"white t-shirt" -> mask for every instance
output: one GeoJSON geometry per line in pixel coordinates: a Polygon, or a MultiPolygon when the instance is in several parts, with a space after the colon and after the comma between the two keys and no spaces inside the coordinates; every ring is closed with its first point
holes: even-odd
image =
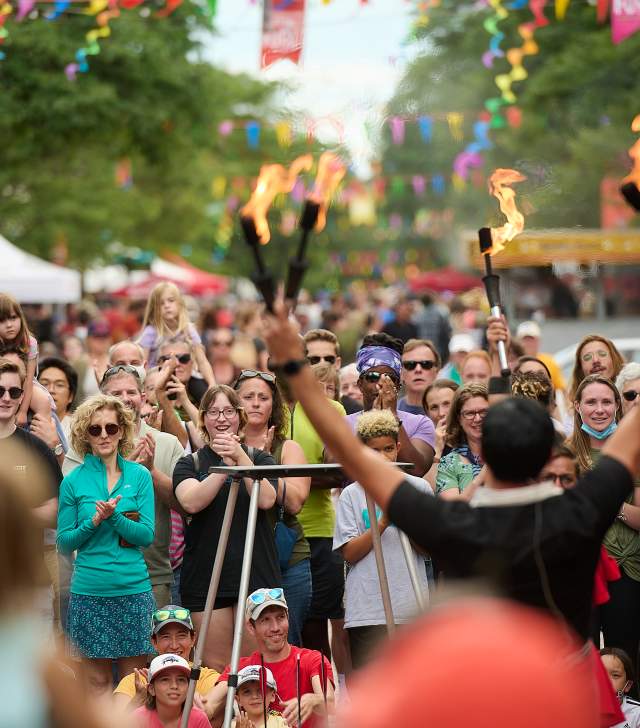
{"type": "Polygon", "coordinates": [[[625,696],[622,701],[621,708],[625,716],[625,721],[617,724],[614,728],[640,728],[640,702],[625,696]]]}
{"type": "MultiPolygon", "coordinates": [[[[386,624],[373,548],[364,558],[349,567],[345,585],[345,628],[386,624]]],[[[416,601],[399,536],[399,532],[395,526],[389,526],[382,535],[381,541],[391,597],[394,622],[398,624],[410,621],[417,611],[416,601]]],[[[336,510],[336,520],[333,543],[333,549],[338,550],[346,543],[370,529],[365,493],[360,483],[354,482],[347,486],[340,495],[336,510]]],[[[428,591],[424,557],[413,551],[417,576],[426,595],[428,591]]],[[[420,491],[433,494],[431,488],[423,479],[407,474],[404,478],[420,491]]],[[[376,506],[379,519],[382,510],[376,506]]]]}

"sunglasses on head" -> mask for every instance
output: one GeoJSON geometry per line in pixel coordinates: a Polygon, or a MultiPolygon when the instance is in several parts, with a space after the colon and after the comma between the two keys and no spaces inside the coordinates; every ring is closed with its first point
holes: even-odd
{"type": "Polygon", "coordinates": [[[5,388],[4,386],[0,386],[0,398],[3,398],[8,391],[9,397],[13,400],[18,400],[22,395],[24,390],[19,387],[13,387],[5,388]]]}
{"type": "Polygon", "coordinates": [[[120,373],[124,373],[133,375],[136,379],[140,380],[140,375],[136,368],[131,365],[120,364],[111,367],[106,370],[102,378],[101,383],[105,383],[108,379],[120,373]]]}
{"type": "MultiPolygon", "coordinates": [[[[370,383],[378,383],[384,374],[380,372],[376,371],[368,371],[362,375],[364,380],[370,383]]],[[[393,383],[397,383],[398,379],[394,375],[386,374],[395,382],[393,383]]]]}
{"type": "Polygon", "coordinates": [[[250,369],[246,369],[242,370],[235,383],[234,387],[236,390],[241,382],[250,379],[259,378],[274,387],[276,380],[275,375],[268,372],[263,372],[250,369]]]}
{"type": "Polygon", "coordinates": [[[414,371],[419,364],[423,370],[428,370],[434,368],[435,362],[431,360],[407,360],[402,362],[402,365],[405,370],[410,371],[414,371]]]}
{"type": "Polygon", "coordinates": [[[271,589],[254,593],[249,596],[250,601],[254,604],[257,605],[264,603],[268,599],[277,600],[283,598],[283,588],[274,588],[271,589]]]}
{"type": "Polygon", "coordinates": [[[191,361],[191,354],[187,353],[177,355],[165,355],[158,357],[158,363],[160,364],[164,363],[170,360],[174,356],[179,363],[184,365],[191,361]]]}
{"type": "Polygon", "coordinates": [[[314,355],[312,356],[307,356],[308,362],[312,365],[318,364],[323,361],[329,364],[334,365],[336,361],[337,357],[335,355],[331,355],[321,356],[314,355]]]}
{"type": "Polygon", "coordinates": [[[96,437],[100,436],[104,431],[107,436],[113,436],[120,431],[120,425],[113,423],[107,423],[104,427],[100,425],[96,424],[89,426],[87,431],[92,437],[96,437]]]}
{"type": "Polygon", "coordinates": [[[629,402],[633,402],[640,394],[640,392],[634,390],[630,390],[622,393],[623,398],[627,401],[629,402]]]}

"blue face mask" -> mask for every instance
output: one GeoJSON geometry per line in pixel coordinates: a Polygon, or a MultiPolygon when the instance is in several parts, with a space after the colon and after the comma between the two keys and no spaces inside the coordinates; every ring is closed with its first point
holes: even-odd
{"type": "Polygon", "coordinates": [[[603,440],[609,437],[617,429],[618,425],[614,420],[608,427],[601,431],[597,431],[592,428],[588,425],[583,422],[581,426],[581,430],[598,440],[603,440]]]}

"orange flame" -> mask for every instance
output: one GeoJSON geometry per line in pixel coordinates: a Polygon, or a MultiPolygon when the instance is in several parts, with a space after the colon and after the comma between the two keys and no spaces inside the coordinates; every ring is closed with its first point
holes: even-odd
{"type": "Polygon", "coordinates": [[[315,232],[319,232],[325,228],[327,209],[334,193],[339,184],[346,174],[346,167],[342,160],[336,155],[330,152],[325,152],[319,157],[317,175],[314,184],[313,189],[308,196],[309,200],[319,205],[319,209],[317,221],[314,228],[315,232]]]}
{"type": "Polygon", "coordinates": [[[501,211],[507,217],[507,222],[501,227],[491,229],[492,245],[488,253],[493,256],[503,250],[506,243],[510,241],[524,229],[524,217],[517,207],[515,201],[515,191],[509,186],[527,179],[524,175],[513,169],[495,169],[489,180],[489,192],[498,199],[501,211]]]}
{"type": "MultiPolygon", "coordinates": [[[[622,184],[631,183],[635,184],[640,190],[640,137],[629,150],[629,155],[633,161],[633,167],[629,175],[628,175],[622,180],[622,184]]],[[[640,114],[634,118],[631,127],[632,131],[636,132],[640,132],[640,114]]]]}
{"type": "Polygon", "coordinates": [[[253,219],[256,230],[260,243],[264,245],[270,241],[270,231],[267,219],[267,213],[273,201],[278,193],[290,193],[300,172],[309,170],[314,162],[311,153],[296,158],[288,169],[279,164],[262,165],[256,186],[250,199],[240,210],[240,216],[253,219]]]}

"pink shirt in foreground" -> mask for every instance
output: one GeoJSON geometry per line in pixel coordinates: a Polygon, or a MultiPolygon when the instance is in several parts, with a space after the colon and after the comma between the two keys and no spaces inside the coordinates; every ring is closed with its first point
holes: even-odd
{"type": "MultiPolygon", "coordinates": [[[[136,709],[133,714],[140,728],[164,728],[159,718],[156,710],[152,710],[143,706],[136,709]]],[[[211,725],[205,713],[201,710],[194,707],[191,711],[188,723],[188,728],[211,728],[211,725]]]]}

